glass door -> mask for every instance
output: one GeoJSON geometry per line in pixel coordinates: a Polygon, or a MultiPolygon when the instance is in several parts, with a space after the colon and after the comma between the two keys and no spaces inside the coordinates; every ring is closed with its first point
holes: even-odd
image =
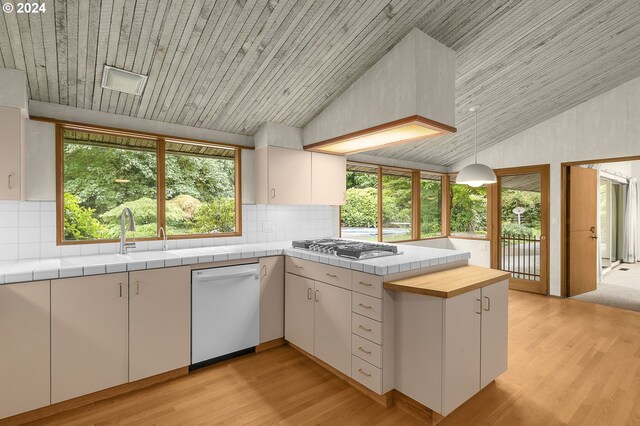
{"type": "Polygon", "coordinates": [[[510,288],[544,294],[548,292],[547,256],[548,250],[547,242],[548,216],[548,166],[537,166],[497,171],[498,178],[492,243],[492,266],[511,273],[510,288]]]}

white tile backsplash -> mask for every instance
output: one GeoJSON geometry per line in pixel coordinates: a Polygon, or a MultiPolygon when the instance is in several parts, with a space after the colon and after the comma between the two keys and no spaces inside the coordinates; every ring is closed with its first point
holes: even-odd
{"type": "MultiPolygon", "coordinates": [[[[116,253],[118,249],[118,243],[99,244],[56,245],[56,221],[55,202],[32,202],[0,201],[0,261],[67,256],[116,253]]],[[[239,237],[169,240],[168,249],[202,247],[278,241],[309,238],[331,237],[337,228],[338,214],[338,207],[326,206],[286,206],[264,205],[243,205],[242,219],[243,235],[239,237]]],[[[136,251],[159,250],[162,242],[144,242],[138,241],[136,251]]]]}

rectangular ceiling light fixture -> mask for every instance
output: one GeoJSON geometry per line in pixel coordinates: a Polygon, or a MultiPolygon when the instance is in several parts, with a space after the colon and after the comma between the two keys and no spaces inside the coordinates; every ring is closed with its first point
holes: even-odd
{"type": "Polygon", "coordinates": [[[416,115],[380,125],[309,145],[305,146],[306,150],[329,153],[329,154],[346,155],[380,148],[392,145],[414,141],[456,132],[456,128],[416,115]]]}
{"type": "Polygon", "coordinates": [[[135,95],[141,95],[144,89],[147,80],[147,76],[120,69],[105,65],[104,68],[102,82],[102,87],[108,89],[135,95]]]}

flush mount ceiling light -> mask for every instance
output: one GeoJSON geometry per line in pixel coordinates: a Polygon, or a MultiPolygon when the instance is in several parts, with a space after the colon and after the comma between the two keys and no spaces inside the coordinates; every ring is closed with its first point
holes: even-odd
{"type": "Polygon", "coordinates": [[[474,113],[475,122],[474,127],[475,163],[461,169],[456,178],[456,184],[465,184],[474,187],[478,187],[487,184],[497,183],[497,179],[495,174],[491,168],[483,164],[479,164],[477,161],[477,115],[478,107],[473,107],[469,110],[474,113]]]}
{"type": "Polygon", "coordinates": [[[376,149],[388,146],[432,137],[455,132],[456,128],[416,115],[380,125],[309,145],[304,148],[308,150],[343,155],[376,149]]]}
{"type": "Polygon", "coordinates": [[[134,95],[141,95],[144,89],[147,80],[147,76],[135,73],[105,65],[104,67],[101,87],[134,95]]]}

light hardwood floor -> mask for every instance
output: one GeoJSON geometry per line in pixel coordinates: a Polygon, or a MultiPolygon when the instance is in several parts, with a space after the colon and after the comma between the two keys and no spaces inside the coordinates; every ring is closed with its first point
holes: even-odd
{"type": "MultiPolygon", "coordinates": [[[[573,300],[566,300],[510,291],[509,371],[442,421],[441,425],[470,424],[583,424],[616,425],[640,423],[640,313],[573,300]]],[[[199,371],[195,374],[147,389],[64,413],[42,420],[40,424],[81,424],[112,423],[141,425],[251,424],[414,424],[418,421],[395,407],[386,410],[289,347],[280,347],[256,355],[252,355],[199,371]]]]}

